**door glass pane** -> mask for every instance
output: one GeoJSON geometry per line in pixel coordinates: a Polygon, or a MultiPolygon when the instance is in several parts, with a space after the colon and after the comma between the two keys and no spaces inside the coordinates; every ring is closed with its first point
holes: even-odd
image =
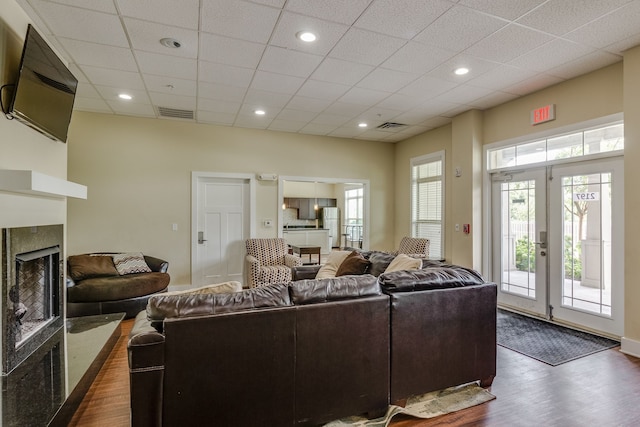
{"type": "Polygon", "coordinates": [[[611,241],[612,230],[611,211],[611,173],[579,175],[562,178],[564,215],[563,238],[564,245],[563,256],[563,274],[562,305],[576,309],[611,317],[611,258],[612,254],[611,241]]]}
{"type": "Polygon", "coordinates": [[[501,184],[502,210],[502,259],[501,290],[530,298],[535,298],[535,256],[536,250],[534,242],[536,233],[535,226],[535,180],[526,180],[501,184]]]}

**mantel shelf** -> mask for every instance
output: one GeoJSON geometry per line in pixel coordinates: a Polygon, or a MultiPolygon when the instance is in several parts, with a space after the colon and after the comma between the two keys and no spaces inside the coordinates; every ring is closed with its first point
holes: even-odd
{"type": "Polygon", "coordinates": [[[70,197],[82,199],[87,199],[87,187],[83,185],[61,179],[30,170],[0,170],[0,191],[7,191],[47,197],[70,197]]]}

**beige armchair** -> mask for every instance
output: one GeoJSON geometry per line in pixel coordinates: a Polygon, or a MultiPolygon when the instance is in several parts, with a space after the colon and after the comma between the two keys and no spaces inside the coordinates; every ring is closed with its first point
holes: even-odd
{"type": "Polygon", "coordinates": [[[280,238],[268,238],[266,239],[246,239],[246,258],[247,284],[251,288],[272,283],[286,283],[292,280],[292,276],[291,267],[303,265],[302,258],[289,254],[287,245],[284,239],[280,238]]]}
{"type": "Polygon", "coordinates": [[[428,258],[429,254],[429,239],[423,238],[403,237],[401,241],[399,246],[398,253],[428,258]]]}

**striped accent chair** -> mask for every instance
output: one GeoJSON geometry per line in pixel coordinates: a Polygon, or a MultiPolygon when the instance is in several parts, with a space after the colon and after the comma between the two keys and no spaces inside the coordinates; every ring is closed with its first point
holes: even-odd
{"type": "Polygon", "coordinates": [[[430,243],[429,239],[423,238],[403,237],[400,243],[398,251],[399,254],[404,254],[421,257],[428,258],[429,254],[429,247],[430,243]]]}
{"type": "Polygon", "coordinates": [[[245,243],[246,245],[246,263],[247,281],[248,287],[252,288],[273,283],[289,283],[292,279],[292,274],[291,267],[303,265],[302,258],[288,253],[288,248],[284,238],[267,238],[265,239],[247,239],[245,243]]]}

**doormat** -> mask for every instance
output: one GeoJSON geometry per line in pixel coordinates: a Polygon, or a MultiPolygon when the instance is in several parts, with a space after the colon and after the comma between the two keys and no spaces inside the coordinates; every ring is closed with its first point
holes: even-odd
{"type": "Polygon", "coordinates": [[[404,407],[394,405],[390,405],[385,415],[381,418],[371,419],[356,416],[345,418],[325,424],[324,427],[387,427],[395,415],[401,414],[423,419],[431,418],[461,410],[487,402],[497,397],[480,387],[476,382],[464,385],[448,388],[443,390],[410,397],[404,407]]]}
{"type": "Polygon", "coordinates": [[[497,344],[542,362],[555,366],[598,352],[618,346],[621,342],[568,328],[545,321],[514,313],[506,310],[498,309],[497,316],[497,344]]]}

